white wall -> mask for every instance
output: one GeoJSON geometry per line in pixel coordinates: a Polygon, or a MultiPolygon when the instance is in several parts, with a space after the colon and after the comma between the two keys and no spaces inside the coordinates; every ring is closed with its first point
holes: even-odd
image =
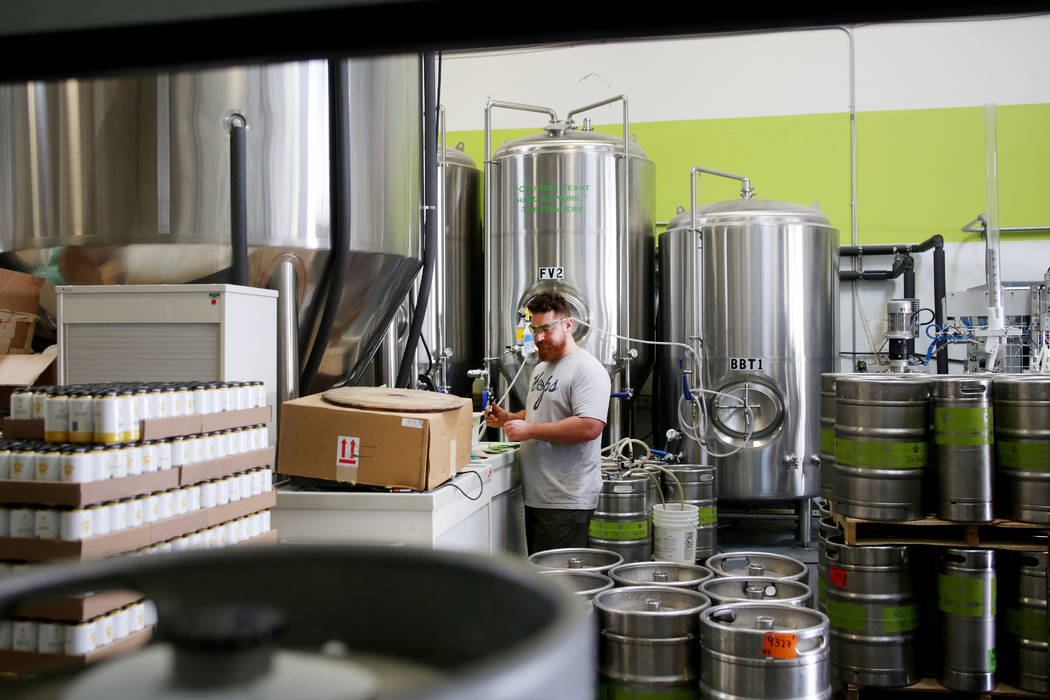
{"type": "MultiPolygon", "coordinates": [[[[447,106],[447,124],[450,131],[483,129],[485,101],[490,98],[552,106],[562,115],[569,109],[621,93],[629,96],[632,121],[659,121],[842,112],[849,111],[849,41],[846,32],[834,28],[771,33],[558,46],[444,55],[441,101],[447,106]]],[[[1022,17],[854,26],[856,110],[863,111],[942,108],[996,104],[1050,103],[1050,13],[1022,17]]],[[[877,347],[885,330],[885,302],[902,294],[902,280],[894,284],[874,282],[858,283],[857,352],[870,351],[861,316],[865,317],[877,347]]],[[[1046,240],[1002,243],[1002,275],[1004,280],[1041,280],[1050,263],[1050,244],[1046,240]]],[[[983,242],[947,244],[948,291],[965,289],[984,283],[983,242]]],[[[932,254],[917,255],[917,292],[925,305],[932,305],[932,254]]],[[[841,349],[853,347],[851,285],[845,284],[841,296],[841,349]]],[[[493,121],[496,128],[538,126],[537,115],[500,111],[493,121]]],[[[595,123],[619,121],[619,105],[591,115],[595,123]]],[[[867,268],[888,268],[890,258],[869,259],[867,268]]],[[[917,341],[917,350],[926,350],[927,339],[917,341]]],[[[843,241],[849,241],[850,231],[843,230],[843,241]]],[[[962,356],[959,347],[951,355],[962,356]]]]}

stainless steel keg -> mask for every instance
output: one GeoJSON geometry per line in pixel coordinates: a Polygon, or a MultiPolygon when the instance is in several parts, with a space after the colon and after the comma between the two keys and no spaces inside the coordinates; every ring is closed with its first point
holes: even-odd
{"type": "Polygon", "coordinates": [[[652,546],[650,520],[650,477],[640,474],[635,476],[604,478],[597,506],[590,519],[588,544],[592,547],[618,552],[626,562],[647,561],[651,558],[652,546]]]}
{"type": "MultiPolygon", "coordinates": [[[[669,465],[665,468],[676,476],[681,483],[685,503],[698,506],[698,519],[696,545],[696,560],[701,561],[714,554],[717,546],[717,496],[716,467],[705,465],[669,465]]],[[[667,503],[678,502],[681,497],[676,483],[667,473],[663,473],[663,489],[667,503]]]]}
{"type": "Polygon", "coordinates": [[[996,657],[996,595],[995,552],[991,550],[947,548],[940,552],[938,586],[941,636],[943,645],[940,683],[947,688],[960,692],[980,693],[989,692],[995,687],[996,657]]]}
{"type": "Polygon", "coordinates": [[[996,454],[996,510],[1004,517],[1027,522],[1050,524],[1050,376],[1018,375],[997,378],[993,384],[996,454]]]}
{"type": "Polygon", "coordinates": [[[705,565],[718,577],[765,576],[789,579],[804,582],[808,579],[809,569],[803,562],[788,556],[764,552],[729,552],[715,555],[709,558],[705,565]]]}
{"type": "Polygon", "coordinates": [[[872,687],[899,687],[912,684],[920,678],[917,659],[920,612],[910,565],[910,549],[906,546],[847,546],[840,534],[828,538],[825,544],[827,561],[826,602],[831,634],[831,677],[839,682],[872,687]]]}
{"type": "Polygon", "coordinates": [[[715,578],[702,583],[699,590],[710,598],[713,606],[739,602],[763,602],[807,607],[812,599],[812,589],[807,585],[798,581],[771,577],[742,577],[715,578]]]}
{"type": "Polygon", "coordinates": [[[836,381],[836,434],[834,501],[836,514],[875,520],[899,521],[922,518],[923,479],[928,462],[928,435],[929,381],[920,377],[895,375],[841,376],[836,381]]]}
{"type": "Polygon", "coordinates": [[[848,376],[841,373],[822,373],[821,378],[820,431],[820,481],[822,498],[829,502],[833,499],[834,493],[835,423],[836,415],[836,379],[841,376],[848,376]]]}
{"type": "Polygon", "coordinates": [[[826,553],[826,541],[829,537],[845,534],[839,528],[832,517],[822,517],[818,524],[818,534],[817,597],[816,608],[820,611],[826,613],[826,588],[828,571],[826,553]]]}
{"type": "Polygon", "coordinates": [[[702,566],[671,562],[637,562],[622,564],[610,570],[609,574],[617,587],[632,586],[661,586],[697,590],[701,584],[713,577],[713,572],[702,566]]]}
{"type": "Polygon", "coordinates": [[[938,503],[937,513],[940,518],[953,521],[984,522],[993,520],[993,447],[992,378],[964,376],[946,377],[931,382],[931,396],[937,477],[938,503]]]}
{"type": "Polygon", "coordinates": [[[764,603],[736,603],[708,608],[700,615],[701,647],[700,697],[706,699],[825,699],[831,696],[829,673],[829,624],[826,616],[818,612],[795,606],[764,603]]]}
{"type": "Polygon", "coordinates": [[[1014,686],[1035,693],[1048,694],[1048,669],[1047,602],[1047,552],[1002,552],[999,556],[998,574],[1000,581],[999,590],[1001,598],[997,645],[1001,679],[1014,686]]]}
{"type": "Polygon", "coordinates": [[[695,591],[654,586],[613,588],[600,594],[593,599],[602,631],[599,649],[599,675],[607,698],[669,697],[678,698],[695,697],[700,668],[699,613],[709,607],[711,601],[707,597],[695,591]]]}
{"type": "Polygon", "coordinates": [[[594,571],[563,569],[547,569],[540,571],[540,575],[550,576],[557,584],[569,590],[573,596],[585,601],[589,605],[594,596],[603,591],[613,587],[613,580],[604,574],[594,571]]]}
{"type": "Polygon", "coordinates": [[[561,570],[577,570],[604,573],[623,562],[623,558],[619,553],[608,550],[581,548],[565,548],[537,552],[528,557],[530,562],[544,569],[561,570]]]}

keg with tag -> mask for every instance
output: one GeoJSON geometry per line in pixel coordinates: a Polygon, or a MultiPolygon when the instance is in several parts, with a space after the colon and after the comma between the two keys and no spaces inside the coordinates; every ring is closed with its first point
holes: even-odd
{"type": "Polygon", "coordinates": [[[917,659],[920,612],[910,562],[910,549],[906,546],[848,546],[841,535],[829,537],[825,544],[827,561],[826,602],[831,634],[831,676],[840,682],[873,687],[899,687],[912,684],[920,678],[917,659]]]}
{"type": "Polygon", "coordinates": [[[650,524],[650,477],[641,474],[620,478],[604,478],[596,509],[592,513],[589,526],[588,545],[593,548],[615,551],[627,562],[648,561],[652,554],[652,542],[650,524]]]}
{"type": "Polygon", "coordinates": [[[988,693],[994,688],[997,665],[996,632],[996,587],[995,554],[993,550],[949,548],[940,551],[938,589],[942,651],[941,684],[952,690],[969,693],[988,693]]]}
{"type": "Polygon", "coordinates": [[[834,509],[836,514],[873,520],[900,521],[923,517],[923,482],[928,464],[929,410],[929,380],[915,376],[891,375],[851,375],[837,378],[836,383],[834,509]]]}
{"type": "MultiPolygon", "coordinates": [[[[677,478],[681,485],[685,503],[697,506],[698,510],[696,545],[696,561],[702,561],[715,553],[717,545],[717,496],[716,467],[705,465],[668,465],[665,469],[677,478]]],[[[676,481],[667,473],[662,473],[663,492],[668,503],[678,502],[682,499],[676,481]]]]}
{"type": "Polygon", "coordinates": [[[766,603],[749,602],[710,607],[700,615],[702,653],[701,662],[700,693],[702,698],[720,700],[742,698],[824,700],[831,697],[829,670],[829,619],[819,612],[796,606],[766,603]]]}
{"type": "Polygon", "coordinates": [[[996,510],[1002,517],[1033,523],[1050,524],[1050,375],[1012,375],[997,378],[993,385],[996,458],[996,510]]]}

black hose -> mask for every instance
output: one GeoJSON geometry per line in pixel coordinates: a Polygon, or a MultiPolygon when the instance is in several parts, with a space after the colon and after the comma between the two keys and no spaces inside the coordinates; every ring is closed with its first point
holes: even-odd
{"type": "Polygon", "coordinates": [[[329,281],[324,308],[311,351],[300,380],[300,388],[304,394],[310,392],[329,342],[345,284],[346,270],[349,258],[350,238],[351,176],[350,167],[349,82],[349,66],[345,60],[328,60],[329,104],[330,195],[331,205],[331,258],[329,264],[329,281]]]}
{"type": "MultiPolygon", "coordinates": [[[[945,254],[942,243],[934,249],[934,321],[938,328],[944,328],[946,285],[945,254]]],[[[948,362],[949,363],[947,344],[943,343],[936,353],[938,374],[949,374],[948,362]]]]}
{"type": "Polygon", "coordinates": [[[943,237],[937,234],[918,244],[891,244],[860,246],[840,246],[840,257],[853,257],[883,255],[898,255],[908,253],[916,253],[925,252],[932,249],[943,249],[943,237]]]}
{"type": "Polygon", "coordinates": [[[904,273],[907,265],[906,261],[912,259],[906,255],[895,259],[891,270],[872,270],[864,271],[840,270],[839,276],[841,281],[881,281],[895,279],[904,273]]]}
{"type": "Polygon", "coordinates": [[[437,201],[437,108],[435,74],[435,52],[425,52],[423,56],[424,70],[424,132],[425,136],[424,157],[424,213],[424,256],[417,303],[412,315],[412,321],[405,351],[401,361],[397,377],[397,387],[410,388],[412,362],[419,342],[433,281],[436,251],[437,223],[436,209],[437,201]]]}
{"type": "Polygon", "coordinates": [[[242,115],[236,114],[230,118],[230,173],[231,195],[231,266],[230,283],[237,285],[246,286],[248,282],[248,265],[246,179],[246,120],[242,115]]]}

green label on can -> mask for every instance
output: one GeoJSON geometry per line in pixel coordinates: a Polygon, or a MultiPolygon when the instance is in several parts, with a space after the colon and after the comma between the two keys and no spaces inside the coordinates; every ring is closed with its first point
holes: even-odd
{"type": "Polygon", "coordinates": [[[867,614],[864,606],[857,604],[850,604],[827,600],[827,614],[829,618],[831,627],[857,632],[867,632],[867,614]]]}
{"type": "Polygon", "coordinates": [[[834,454],[836,442],[834,428],[827,428],[820,431],[820,451],[827,454],[834,454]]]}
{"type": "Polygon", "coordinates": [[[882,614],[882,629],[883,633],[898,633],[918,629],[920,625],[919,609],[918,605],[913,604],[904,606],[884,608],[882,614]]]}
{"type": "Polygon", "coordinates": [[[1003,440],[996,440],[997,462],[998,467],[1017,469],[1041,471],[1050,471],[1050,448],[1044,443],[1019,442],[1003,440]]]}
{"type": "Polygon", "coordinates": [[[703,507],[699,508],[698,517],[698,525],[708,525],[717,523],[717,506],[710,506],[708,507],[703,507]]]}
{"type": "Polygon", "coordinates": [[[589,525],[589,535],[597,539],[620,541],[642,539],[649,536],[649,520],[621,522],[614,522],[592,519],[589,525]]]}
{"type": "Polygon", "coordinates": [[[991,407],[934,407],[934,435],[936,444],[958,446],[980,446],[993,444],[993,416],[991,407]]]}
{"type": "Polygon", "coordinates": [[[991,603],[991,610],[986,610],[985,601],[985,580],[980,578],[963,578],[939,573],[938,585],[939,601],[938,609],[948,614],[969,617],[982,617],[995,614],[995,579],[992,580],[991,603]]]}
{"type": "Polygon", "coordinates": [[[928,446],[926,442],[864,442],[840,438],[836,440],[835,457],[836,464],[865,467],[895,469],[923,468],[927,466],[928,446]]]}
{"type": "Polygon", "coordinates": [[[1013,608],[1007,608],[1004,612],[1004,625],[1007,632],[1017,638],[1043,642],[1048,642],[1047,621],[1046,611],[1037,612],[1032,610],[1024,610],[1013,608]]]}
{"type": "Polygon", "coordinates": [[[645,689],[624,687],[613,681],[602,679],[599,684],[599,691],[598,696],[599,700],[700,700],[699,687],[695,688],[668,688],[663,690],[652,688],[645,689]]]}
{"type": "Polygon", "coordinates": [[[992,672],[997,670],[996,648],[992,648],[988,650],[988,670],[992,672]]]}

